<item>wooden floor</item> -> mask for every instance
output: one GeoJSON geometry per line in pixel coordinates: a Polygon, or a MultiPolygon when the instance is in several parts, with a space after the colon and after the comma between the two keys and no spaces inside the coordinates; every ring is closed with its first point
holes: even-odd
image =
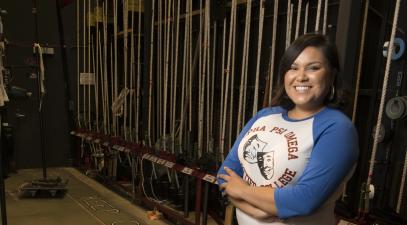
{"type": "Polygon", "coordinates": [[[25,182],[42,177],[42,170],[38,169],[19,170],[17,174],[12,174],[6,181],[6,203],[8,225],[136,225],[134,224],[143,225],[150,224],[155,225],[172,224],[167,221],[155,220],[148,220],[146,211],[132,203],[72,168],[53,168],[48,170],[48,177],[53,178],[60,177],[64,180],[68,179],[67,192],[64,197],[58,198],[19,198],[19,187],[25,182]]]}

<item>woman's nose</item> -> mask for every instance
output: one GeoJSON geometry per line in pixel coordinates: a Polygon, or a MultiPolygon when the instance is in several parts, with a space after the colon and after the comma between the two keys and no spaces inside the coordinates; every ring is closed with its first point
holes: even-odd
{"type": "Polygon", "coordinates": [[[296,79],[299,81],[307,81],[308,79],[308,77],[305,71],[306,70],[300,69],[298,71],[297,69],[297,74],[296,79]]]}

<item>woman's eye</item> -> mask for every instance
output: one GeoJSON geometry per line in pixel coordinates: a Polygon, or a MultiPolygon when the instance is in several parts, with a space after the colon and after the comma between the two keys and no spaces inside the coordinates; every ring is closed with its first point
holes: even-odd
{"type": "Polygon", "coordinates": [[[318,66],[312,66],[308,68],[308,70],[315,71],[319,70],[321,68],[318,66]]]}
{"type": "Polygon", "coordinates": [[[291,66],[290,69],[292,70],[296,70],[299,69],[295,66],[291,66]]]}

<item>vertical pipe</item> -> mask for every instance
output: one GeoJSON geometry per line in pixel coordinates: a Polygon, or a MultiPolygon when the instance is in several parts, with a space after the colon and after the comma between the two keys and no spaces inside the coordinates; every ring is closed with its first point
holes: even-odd
{"type": "Polygon", "coordinates": [[[203,208],[202,213],[203,211],[203,216],[202,223],[203,225],[207,225],[208,217],[208,206],[209,190],[209,183],[207,182],[205,182],[204,187],[203,208]]]}
{"type": "Polygon", "coordinates": [[[201,224],[201,213],[202,195],[202,180],[198,178],[196,178],[196,189],[195,206],[195,224],[201,224]]]}
{"type": "Polygon", "coordinates": [[[184,184],[185,190],[184,190],[185,192],[184,197],[185,195],[184,202],[184,217],[189,217],[189,178],[186,174],[184,177],[184,184]]]}
{"type": "MultiPolygon", "coordinates": [[[[7,225],[7,215],[6,204],[5,185],[4,179],[3,172],[4,174],[3,167],[3,161],[4,163],[3,157],[3,153],[2,144],[0,144],[0,161],[2,165],[0,165],[0,201],[1,215],[2,225],[7,225]]],[[[0,137],[2,137],[2,126],[3,128],[2,121],[2,111],[0,114],[0,137]]],[[[0,58],[0,60],[1,62],[2,58],[0,58]]],[[[0,57],[2,57],[2,55],[0,55],[0,57]]],[[[0,22],[1,24],[1,20],[0,22]]],[[[1,36],[1,32],[0,34],[1,36]]]]}

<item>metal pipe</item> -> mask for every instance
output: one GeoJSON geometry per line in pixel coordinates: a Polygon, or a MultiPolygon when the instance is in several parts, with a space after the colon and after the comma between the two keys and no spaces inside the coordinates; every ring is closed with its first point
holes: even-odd
{"type": "Polygon", "coordinates": [[[208,215],[208,205],[209,189],[209,183],[207,182],[205,182],[204,187],[204,191],[203,208],[203,214],[202,223],[203,225],[207,225],[208,215]]]}
{"type": "Polygon", "coordinates": [[[201,194],[202,190],[202,180],[198,178],[197,177],[196,182],[195,205],[195,224],[200,224],[201,220],[200,215],[201,217],[201,210],[202,198],[201,194]]]}
{"type": "MultiPolygon", "coordinates": [[[[4,177],[3,172],[4,174],[3,167],[3,154],[2,144],[0,144],[0,163],[1,161],[0,170],[0,192],[1,206],[0,204],[1,209],[1,213],[2,225],[7,225],[7,220],[6,201],[5,188],[4,177]]],[[[2,135],[2,118],[0,114],[0,138],[2,135]]],[[[0,58],[1,61],[3,59],[1,58],[0,58]]],[[[2,57],[1,54],[0,57],[2,57]]]]}

